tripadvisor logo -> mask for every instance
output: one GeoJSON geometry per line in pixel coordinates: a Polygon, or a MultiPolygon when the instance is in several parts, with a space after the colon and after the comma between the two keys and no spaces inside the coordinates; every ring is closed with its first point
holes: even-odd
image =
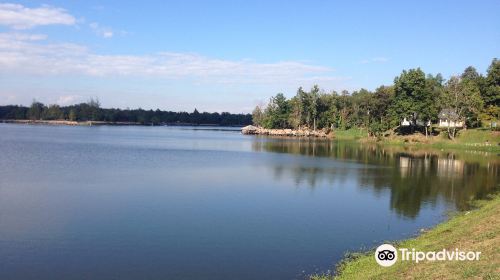
{"type": "Polygon", "coordinates": [[[397,252],[396,248],[389,244],[383,244],[378,247],[375,252],[375,259],[378,264],[382,266],[387,267],[394,265],[397,260],[397,252]]]}
{"type": "Polygon", "coordinates": [[[382,266],[387,267],[394,265],[398,258],[398,250],[402,262],[403,261],[413,261],[416,263],[423,261],[475,261],[479,260],[481,252],[475,252],[471,251],[467,252],[456,249],[451,251],[444,249],[438,252],[432,251],[427,252],[417,251],[413,248],[411,249],[403,248],[397,249],[393,246],[389,244],[384,244],[377,247],[374,258],[378,264],[382,266]]]}

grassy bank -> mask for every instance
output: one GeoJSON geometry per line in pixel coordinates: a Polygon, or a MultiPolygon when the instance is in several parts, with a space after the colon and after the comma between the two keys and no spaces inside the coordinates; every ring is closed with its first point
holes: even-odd
{"type": "Polygon", "coordinates": [[[343,140],[354,140],[362,142],[367,142],[376,143],[382,145],[420,146],[442,149],[481,150],[479,151],[500,152],[500,132],[496,132],[486,129],[474,129],[462,130],[454,140],[451,140],[442,134],[435,136],[429,137],[419,134],[404,136],[396,136],[398,135],[380,138],[368,137],[368,132],[364,129],[350,129],[348,130],[336,130],[334,133],[336,139],[343,140]]]}
{"type": "Polygon", "coordinates": [[[364,139],[368,138],[368,133],[366,129],[356,128],[350,128],[352,129],[342,130],[335,130],[334,133],[335,138],[341,140],[357,140],[364,139]]]}
{"type": "Polygon", "coordinates": [[[496,195],[490,200],[477,202],[478,209],[458,214],[445,222],[415,238],[396,243],[396,247],[407,248],[414,248],[419,251],[437,251],[445,249],[450,250],[457,248],[464,251],[481,251],[481,257],[479,261],[425,261],[417,264],[407,261],[399,261],[391,267],[381,267],[375,262],[373,250],[341,264],[338,269],[338,275],[311,275],[311,280],[322,280],[333,279],[337,280],[348,279],[500,279],[500,196],[496,195]]]}

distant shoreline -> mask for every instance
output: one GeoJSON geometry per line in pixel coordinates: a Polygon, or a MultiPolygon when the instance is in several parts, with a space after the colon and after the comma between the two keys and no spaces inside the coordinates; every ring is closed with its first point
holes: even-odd
{"type": "Polygon", "coordinates": [[[38,125],[36,124],[51,125],[58,125],[77,126],[81,126],[104,125],[141,125],[143,124],[132,122],[117,122],[95,121],[79,121],[57,120],[26,120],[22,119],[24,120],[1,120],[2,123],[21,124],[31,124],[38,125]]]}
{"type": "Polygon", "coordinates": [[[28,120],[24,119],[18,120],[7,119],[5,120],[0,120],[0,123],[20,124],[41,125],[54,125],[77,126],[134,126],[192,126],[213,127],[217,126],[228,127],[243,127],[240,125],[230,125],[208,124],[184,123],[163,123],[157,124],[134,122],[120,122],[98,121],[79,121],[57,120],[28,120]]]}

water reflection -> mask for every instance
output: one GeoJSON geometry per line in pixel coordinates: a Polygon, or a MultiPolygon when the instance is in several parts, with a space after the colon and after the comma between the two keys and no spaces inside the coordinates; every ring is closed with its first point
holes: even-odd
{"type": "Polygon", "coordinates": [[[324,141],[301,139],[264,139],[256,137],[251,148],[255,151],[261,151],[302,155],[334,159],[337,161],[318,162],[309,165],[302,160],[296,164],[278,161],[272,163],[277,179],[287,176],[292,176],[298,186],[305,182],[313,191],[319,180],[325,180],[331,185],[338,185],[355,175],[361,188],[368,188],[377,193],[386,190],[390,190],[390,208],[400,215],[413,219],[418,216],[420,210],[424,204],[435,205],[441,199],[451,203],[458,209],[463,210],[468,208],[468,204],[472,199],[483,198],[489,193],[499,189],[500,183],[500,161],[498,156],[485,152],[445,152],[437,150],[418,150],[401,147],[385,147],[368,144],[356,144],[339,141],[324,141]],[[356,168],[345,164],[346,161],[356,163],[356,168]],[[337,164],[341,160],[344,164],[337,164]]]}

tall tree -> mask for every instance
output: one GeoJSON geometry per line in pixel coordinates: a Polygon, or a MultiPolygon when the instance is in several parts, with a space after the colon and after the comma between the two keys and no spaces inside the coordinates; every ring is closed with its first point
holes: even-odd
{"type": "Polygon", "coordinates": [[[334,92],[330,94],[321,94],[318,100],[318,123],[319,127],[333,129],[337,122],[338,111],[335,105],[336,101],[337,94],[334,92]]]}
{"type": "Polygon", "coordinates": [[[336,105],[339,112],[339,115],[338,122],[337,126],[344,130],[348,128],[349,128],[349,121],[348,119],[351,113],[352,109],[352,101],[350,97],[349,93],[347,90],[343,90],[340,96],[335,100],[337,100],[337,104],[336,105]]]}
{"type": "Polygon", "coordinates": [[[320,90],[318,85],[314,85],[309,94],[309,98],[310,100],[308,109],[307,107],[307,112],[310,116],[309,119],[313,122],[308,125],[312,125],[313,129],[316,130],[317,126],[317,121],[319,113],[318,108],[320,90]]]}
{"type": "Polygon", "coordinates": [[[417,106],[419,113],[419,119],[423,122],[425,131],[426,138],[428,136],[428,132],[429,124],[436,120],[441,106],[438,101],[442,95],[444,90],[443,83],[443,79],[440,73],[435,76],[428,74],[426,78],[425,90],[424,90],[417,106]]]}
{"type": "MultiPolygon", "coordinates": [[[[486,79],[480,74],[477,71],[473,66],[468,66],[461,75],[461,83],[466,84],[470,90],[475,90],[479,91],[480,96],[483,97],[486,91],[486,79]]],[[[472,126],[478,126],[480,123],[479,114],[476,112],[469,112],[466,117],[467,125],[472,126]]],[[[480,111],[484,111],[481,106],[480,111]]]]}
{"type": "Polygon", "coordinates": [[[39,102],[35,100],[34,99],[29,109],[27,114],[29,119],[34,120],[38,120],[42,119],[42,115],[45,108],[44,104],[39,102]]]}
{"type": "Polygon", "coordinates": [[[369,130],[370,134],[377,136],[381,135],[381,133],[389,129],[393,124],[398,122],[398,119],[392,120],[389,111],[391,105],[393,101],[394,95],[394,88],[392,87],[381,86],[375,90],[375,92],[373,95],[373,103],[371,104],[370,111],[371,122],[369,126],[369,130]]]}
{"type": "Polygon", "coordinates": [[[487,71],[486,84],[486,88],[482,96],[484,101],[487,106],[500,106],[500,59],[494,58],[487,71]]]}
{"type": "Polygon", "coordinates": [[[264,126],[270,128],[289,128],[288,121],[290,111],[289,104],[286,98],[282,93],[278,93],[276,96],[272,97],[266,110],[265,114],[266,118],[264,122],[264,126]]]}
{"type": "Polygon", "coordinates": [[[369,126],[371,105],[374,101],[373,100],[373,94],[365,89],[361,89],[352,93],[351,97],[352,101],[352,105],[353,115],[352,124],[359,127],[363,127],[367,128],[369,126]]]}
{"type": "Polygon", "coordinates": [[[60,108],[60,106],[56,104],[52,104],[44,111],[43,116],[44,119],[49,120],[64,119],[64,113],[60,108]]]}
{"type": "Polygon", "coordinates": [[[302,88],[299,88],[297,95],[292,98],[289,100],[290,112],[288,122],[291,127],[295,129],[299,129],[302,124],[302,119],[303,105],[299,97],[299,92],[302,91],[302,88]]]}
{"type": "Polygon", "coordinates": [[[481,76],[473,66],[468,66],[464,71],[461,76],[461,78],[465,80],[478,81],[481,77],[481,76]]]}
{"type": "Polygon", "coordinates": [[[100,102],[98,98],[90,98],[90,99],[87,103],[89,108],[90,114],[90,120],[95,121],[97,121],[101,119],[100,102]]]}
{"type": "Polygon", "coordinates": [[[431,119],[433,110],[432,105],[435,101],[432,94],[429,90],[425,75],[425,73],[419,68],[416,69],[411,69],[408,71],[404,70],[400,76],[395,78],[394,83],[394,91],[395,93],[393,105],[391,109],[393,115],[401,121],[404,117],[412,122],[412,128],[418,119],[426,123],[431,119]]]}
{"type": "Polygon", "coordinates": [[[425,87],[425,74],[419,69],[412,69],[408,71],[404,70],[399,77],[396,77],[394,81],[394,86],[395,96],[394,103],[392,108],[399,121],[404,118],[411,120],[415,120],[417,111],[416,104],[416,96],[420,95],[423,91],[425,87]]]}
{"type": "MultiPolygon", "coordinates": [[[[480,94],[478,86],[469,80],[464,80],[458,76],[454,76],[447,82],[442,99],[443,103],[448,105],[451,111],[448,115],[449,120],[455,122],[466,122],[468,116],[472,114],[478,114],[483,104],[480,94]]],[[[448,135],[452,140],[456,135],[456,127],[448,127],[448,135]]]]}
{"type": "Polygon", "coordinates": [[[254,125],[259,126],[263,126],[264,118],[264,113],[260,105],[256,106],[252,113],[252,120],[254,125]]]}
{"type": "Polygon", "coordinates": [[[76,110],[72,108],[73,109],[70,109],[68,117],[70,121],[76,121],[77,119],[77,115],[76,110]]]}

